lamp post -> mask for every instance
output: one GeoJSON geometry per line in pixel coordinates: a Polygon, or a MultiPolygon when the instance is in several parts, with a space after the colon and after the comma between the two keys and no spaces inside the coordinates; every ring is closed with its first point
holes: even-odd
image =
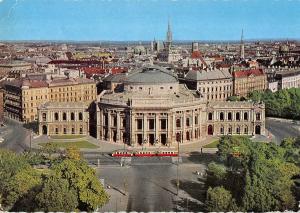
{"type": "Polygon", "coordinates": [[[178,141],[177,144],[177,153],[178,151],[177,158],[177,185],[176,183],[177,187],[177,196],[179,196],[179,150],[180,152],[179,147],[179,142],[181,141],[178,141]]]}

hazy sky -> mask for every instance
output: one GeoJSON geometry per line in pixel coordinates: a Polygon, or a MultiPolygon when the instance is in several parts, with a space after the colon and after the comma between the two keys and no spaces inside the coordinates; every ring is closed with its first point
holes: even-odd
{"type": "Polygon", "coordinates": [[[245,39],[266,38],[300,38],[300,0],[0,0],[0,40],[140,40],[165,39],[168,17],[170,17],[174,40],[235,40],[240,39],[241,30],[244,29],[245,39]]]}

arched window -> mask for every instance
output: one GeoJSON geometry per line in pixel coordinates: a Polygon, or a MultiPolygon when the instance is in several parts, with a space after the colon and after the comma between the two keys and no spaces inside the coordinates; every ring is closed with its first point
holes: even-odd
{"type": "Polygon", "coordinates": [[[54,114],[54,116],[56,121],[60,120],[59,119],[59,116],[57,112],[54,114]]]}
{"type": "Polygon", "coordinates": [[[246,112],[244,112],[244,120],[246,120],[247,122],[248,118],[248,113],[246,112]]]}
{"type": "Polygon", "coordinates": [[[222,120],[223,122],[224,118],[224,113],[222,111],[220,114],[220,120],[222,120]]]}
{"type": "Polygon", "coordinates": [[[208,120],[213,120],[213,114],[210,112],[208,115],[208,120]]]}
{"type": "Polygon", "coordinates": [[[83,120],[83,117],[82,112],[79,112],[79,120],[83,120]]]}
{"type": "Polygon", "coordinates": [[[228,134],[232,134],[232,127],[230,125],[228,128],[228,134]]]}
{"type": "Polygon", "coordinates": [[[238,120],[239,122],[240,118],[240,113],[238,111],[236,114],[236,120],[238,120]]]}
{"type": "Polygon", "coordinates": [[[261,118],[260,114],[261,113],[256,113],[256,120],[260,121],[260,116],[261,118]]]}
{"type": "Polygon", "coordinates": [[[224,134],[224,127],[222,125],[220,129],[220,134],[224,134]]]}
{"type": "Polygon", "coordinates": [[[63,114],[63,119],[64,121],[67,120],[67,116],[65,112],[63,114]]]}
{"type": "Polygon", "coordinates": [[[71,114],[71,120],[75,121],[73,120],[75,120],[75,115],[72,111],[71,114]]]}
{"type": "Polygon", "coordinates": [[[45,121],[46,121],[47,118],[46,113],[43,113],[42,116],[42,120],[45,121]]]}
{"type": "Polygon", "coordinates": [[[228,114],[228,120],[232,120],[232,113],[230,111],[228,114]]]}
{"type": "Polygon", "coordinates": [[[236,129],[236,133],[239,134],[240,134],[240,129],[239,125],[236,129]]]}
{"type": "Polygon", "coordinates": [[[190,125],[190,119],[188,118],[186,118],[186,126],[189,127],[190,125]]]}
{"type": "Polygon", "coordinates": [[[245,126],[244,129],[244,134],[248,134],[248,126],[245,126]]]}
{"type": "Polygon", "coordinates": [[[178,117],[178,119],[176,119],[176,127],[181,127],[181,121],[178,117]]]}

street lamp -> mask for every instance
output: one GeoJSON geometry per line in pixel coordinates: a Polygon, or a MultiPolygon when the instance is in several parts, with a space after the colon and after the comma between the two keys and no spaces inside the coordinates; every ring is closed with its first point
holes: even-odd
{"type": "Polygon", "coordinates": [[[179,150],[180,152],[179,148],[179,144],[180,140],[178,140],[177,143],[177,153],[178,151],[177,158],[177,197],[179,194],[179,150]]]}

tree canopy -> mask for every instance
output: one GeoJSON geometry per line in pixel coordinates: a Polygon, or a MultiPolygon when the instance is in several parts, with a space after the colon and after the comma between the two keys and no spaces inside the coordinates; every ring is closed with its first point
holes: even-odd
{"type": "Polygon", "coordinates": [[[274,93],[272,93],[269,89],[265,92],[261,92],[255,91],[249,94],[249,98],[254,101],[263,101],[265,104],[266,114],[267,116],[278,117],[293,119],[295,119],[299,120],[300,118],[300,88],[293,88],[289,89],[286,89],[280,90],[274,93]]]}
{"type": "MultiPolygon", "coordinates": [[[[288,152],[291,150],[286,147],[293,147],[296,142],[286,141],[281,147],[272,143],[252,142],[248,137],[237,137],[225,136],[220,139],[218,147],[218,153],[222,164],[217,165],[211,164],[208,167],[206,185],[214,190],[217,187],[222,187],[231,194],[223,191],[222,194],[227,193],[227,197],[231,195],[237,205],[226,210],[236,211],[236,208],[242,211],[257,211],[261,212],[268,211],[275,211],[294,210],[296,207],[296,201],[294,191],[295,188],[294,177],[300,174],[300,168],[296,165],[294,160],[289,158],[288,152]]],[[[207,194],[207,199],[206,203],[209,211],[218,211],[219,207],[218,203],[213,210],[211,195],[207,194]]],[[[208,191],[216,197],[221,194],[219,188],[218,191],[208,191]]]]}
{"type": "Polygon", "coordinates": [[[53,159],[52,167],[40,170],[36,169],[32,166],[40,162],[38,155],[28,153],[22,154],[17,154],[4,150],[0,150],[0,203],[4,210],[13,211],[92,211],[106,203],[109,198],[100,182],[96,176],[94,170],[88,166],[86,162],[79,158],[77,150],[71,150],[64,159],[58,156],[59,160],[53,159]]]}

